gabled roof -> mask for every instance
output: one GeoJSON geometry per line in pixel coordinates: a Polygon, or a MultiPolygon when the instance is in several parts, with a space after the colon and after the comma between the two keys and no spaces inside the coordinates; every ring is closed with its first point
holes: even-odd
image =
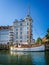
{"type": "Polygon", "coordinates": [[[14,26],[0,26],[0,30],[5,29],[10,29],[14,26]]]}

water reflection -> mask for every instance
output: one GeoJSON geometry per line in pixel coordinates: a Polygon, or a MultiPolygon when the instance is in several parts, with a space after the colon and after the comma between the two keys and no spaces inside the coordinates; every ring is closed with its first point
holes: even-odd
{"type": "MultiPolygon", "coordinates": [[[[33,65],[30,53],[28,52],[10,52],[11,56],[15,56],[17,59],[16,58],[17,65],[33,65]]],[[[11,58],[11,60],[12,60],[12,59],[11,58]]]]}
{"type": "Polygon", "coordinates": [[[49,51],[47,52],[46,53],[45,57],[46,59],[46,65],[49,65],[49,51]]]}
{"type": "Polygon", "coordinates": [[[46,52],[33,52],[35,53],[31,54],[32,59],[32,63],[35,65],[46,65],[45,53],[46,52]]]}
{"type": "Polygon", "coordinates": [[[24,55],[28,55],[30,53],[26,52],[16,52],[10,51],[10,54],[14,56],[18,55],[19,56],[24,55]]]}
{"type": "Polygon", "coordinates": [[[11,55],[18,56],[19,59],[22,59],[23,58],[24,59],[25,58],[25,61],[27,61],[28,60],[28,62],[30,62],[32,65],[43,65],[43,64],[46,65],[45,52],[31,52],[29,53],[29,52],[11,52],[11,55]],[[29,59],[29,60],[28,59],[29,59]]]}
{"type": "Polygon", "coordinates": [[[9,52],[5,51],[4,52],[0,52],[0,65],[49,65],[49,52],[13,52],[9,51],[11,52],[7,51],[9,52]]]}

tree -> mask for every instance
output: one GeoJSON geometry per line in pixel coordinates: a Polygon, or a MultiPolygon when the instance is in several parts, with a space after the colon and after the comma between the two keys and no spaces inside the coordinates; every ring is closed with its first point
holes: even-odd
{"type": "Polygon", "coordinates": [[[48,27],[47,32],[46,36],[45,36],[48,41],[47,41],[49,44],[49,29],[48,27]]]}
{"type": "Polygon", "coordinates": [[[36,41],[36,43],[40,43],[41,45],[42,41],[42,40],[39,36],[36,41]]]}
{"type": "Polygon", "coordinates": [[[46,38],[49,39],[49,27],[47,30],[46,38]]]}

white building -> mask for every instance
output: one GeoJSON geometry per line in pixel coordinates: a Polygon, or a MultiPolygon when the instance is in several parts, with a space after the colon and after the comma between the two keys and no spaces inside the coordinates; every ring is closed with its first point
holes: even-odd
{"type": "Polygon", "coordinates": [[[10,43],[13,42],[13,26],[0,26],[0,44],[6,44],[10,42],[10,43]]]}
{"type": "Polygon", "coordinates": [[[0,44],[14,43],[15,44],[25,44],[23,43],[27,44],[31,44],[33,42],[32,39],[33,41],[32,34],[32,23],[33,21],[30,15],[28,14],[25,18],[20,20],[21,21],[16,20],[14,21],[12,26],[0,26],[0,44]]]}

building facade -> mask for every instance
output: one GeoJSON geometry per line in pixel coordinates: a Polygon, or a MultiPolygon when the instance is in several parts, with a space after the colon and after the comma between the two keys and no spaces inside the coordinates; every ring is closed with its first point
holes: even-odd
{"type": "Polygon", "coordinates": [[[10,43],[13,42],[13,36],[12,38],[13,34],[13,26],[0,26],[0,44],[7,44],[9,41],[10,43]]]}
{"type": "Polygon", "coordinates": [[[31,37],[33,37],[32,32],[32,23],[33,21],[30,15],[27,15],[26,18],[22,19],[19,21],[17,19],[14,21],[12,26],[0,26],[0,44],[5,44],[9,43],[18,44],[28,44],[35,43],[33,41],[35,40],[31,37]]]}

